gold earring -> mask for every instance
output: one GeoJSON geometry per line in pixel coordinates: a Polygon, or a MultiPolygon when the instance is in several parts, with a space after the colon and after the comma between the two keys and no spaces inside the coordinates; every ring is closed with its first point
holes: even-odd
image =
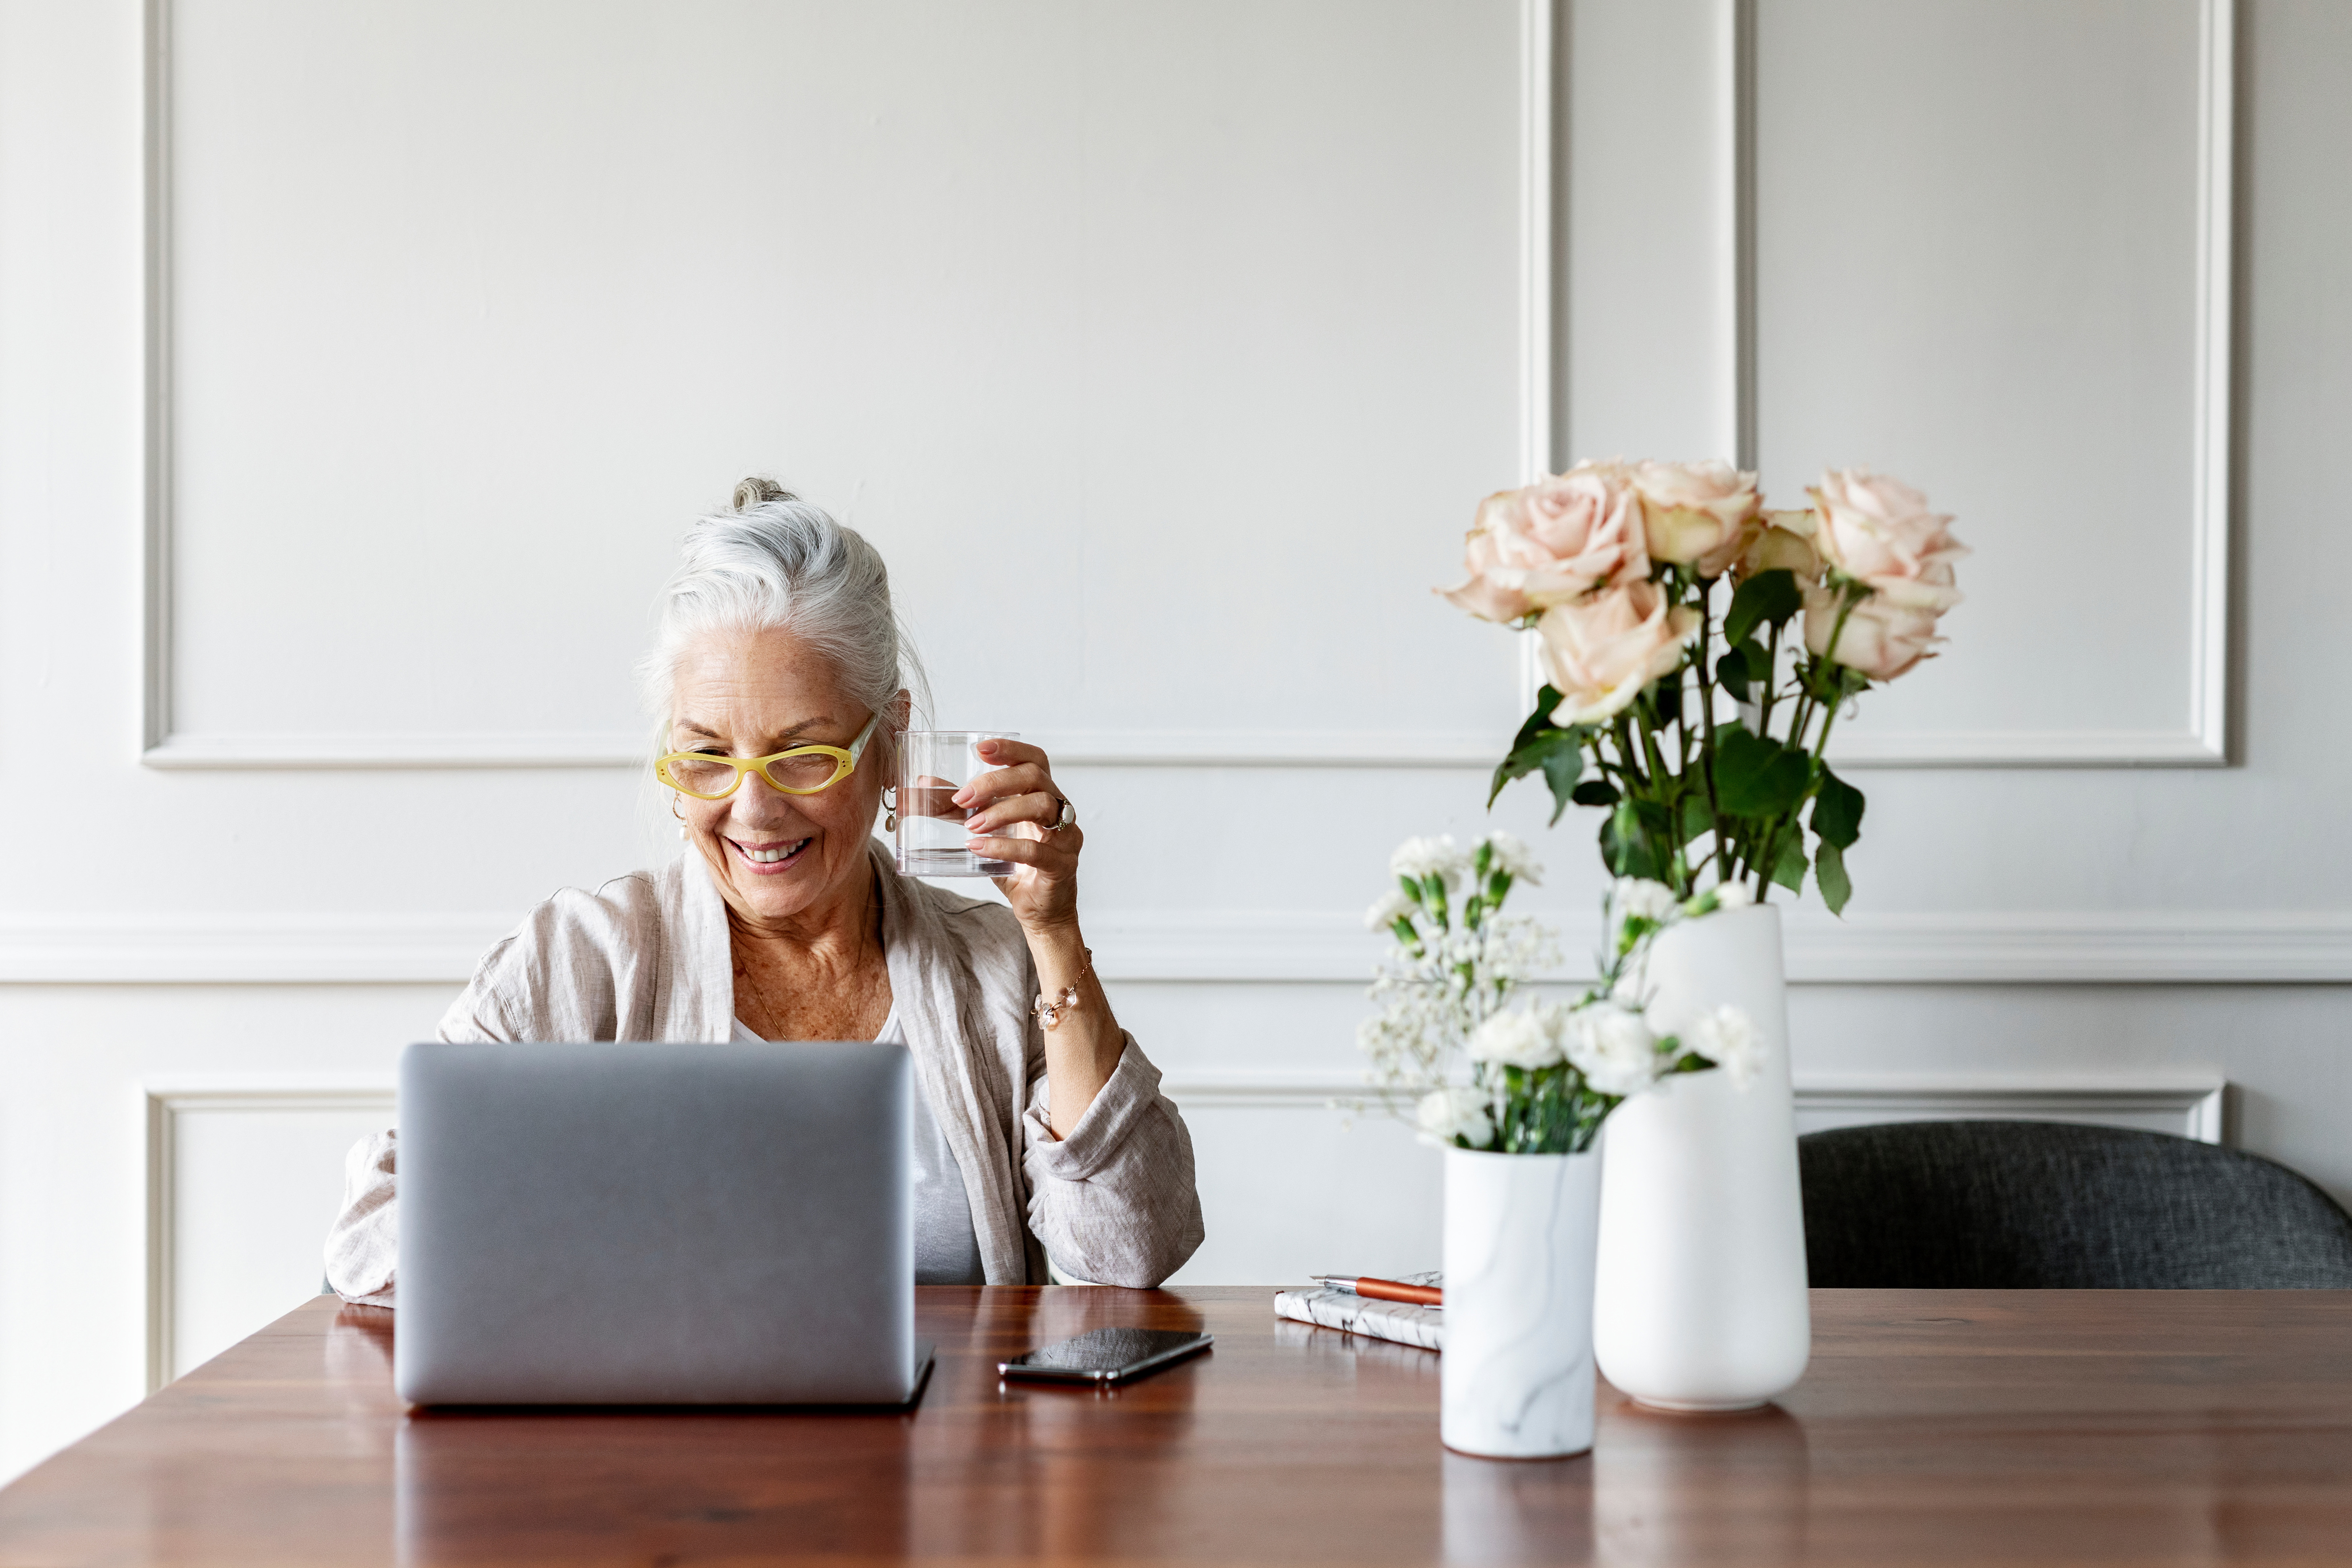
{"type": "Polygon", "coordinates": [[[688,836],[688,828],[678,807],[677,800],[674,795],[672,805],[673,815],[678,821],[677,832],[679,838],[684,841],[688,836]]]}
{"type": "Polygon", "coordinates": [[[887,811],[885,827],[886,832],[895,833],[898,824],[896,810],[896,786],[886,786],[884,793],[887,811]]]}

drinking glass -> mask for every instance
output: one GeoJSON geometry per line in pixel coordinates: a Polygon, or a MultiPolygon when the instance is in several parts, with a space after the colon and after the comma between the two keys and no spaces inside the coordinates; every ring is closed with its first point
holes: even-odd
{"type": "Polygon", "coordinates": [[[970,837],[963,826],[974,810],[955,805],[951,797],[973,778],[996,767],[982,760],[976,747],[984,740],[1019,738],[1010,731],[908,731],[900,735],[900,759],[897,788],[897,866],[901,874],[929,878],[1000,877],[1013,873],[1014,863],[976,855],[966,847],[970,837]]]}

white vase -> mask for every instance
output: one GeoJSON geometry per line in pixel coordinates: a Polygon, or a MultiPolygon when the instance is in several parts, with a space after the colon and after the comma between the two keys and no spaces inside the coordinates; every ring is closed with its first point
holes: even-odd
{"type": "Polygon", "coordinates": [[[1778,910],[1762,906],[1724,911],[1674,926],[1655,939],[1647,959],[1648,1021],[1660,1035],[1676,1033],[1704,1013],[1727,1003],[1747,1011],[1762,1051],[1761,1068],[1743,1089],[1720,1068],[1674,1077],[1622,1103],[1605,1123],[1594,1331],[1599,1366],[1613,1386],[1645,1405],[1668,1410],[1722,1411],[1761,1405],[1799,1381],[1810,1358],[1810,1313],[1778,910]]]}
{"type": "Polygon", "coordinates": [[[1596,1154],[1501,1154],[1449,1148],[1445,1151],[1444,1345],[1441,1360],[1443,1442],[1461,1453],[1495,1458],[1532,1458],[1578,1455],[1592,1446],[1595,1384],[1591,1318],[1600,1161],[1596,1154]]]}

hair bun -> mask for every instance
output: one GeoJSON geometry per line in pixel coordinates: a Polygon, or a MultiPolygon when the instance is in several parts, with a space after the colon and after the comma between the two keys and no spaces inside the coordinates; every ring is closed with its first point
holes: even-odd
{"type": "Polygon", "coordinates": [[[733,490],[732,508],[740,512],[760,504],[774,501],[793,501],[799,499],[773,480],[761,477],[743,479],[733,490]]]}

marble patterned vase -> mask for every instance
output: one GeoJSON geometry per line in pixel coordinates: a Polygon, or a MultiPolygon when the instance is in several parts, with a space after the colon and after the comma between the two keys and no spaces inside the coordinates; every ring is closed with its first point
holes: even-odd
{"type": "Polygon", "coordinates": [[[1446,1153],[1444,1248],[1445,1339],[1441,1363],[1443,1443],[1460,1453],[1491,1458],[1536,1458],[1581,1454],[1591,1447],[1595,1418],[1591,1318],[1600,1162],[1597,1155],[1502,1154],[1448,1148],[1446,1153]]]}
{"type": "Polygon", "coordinates": [[[1647,957],[1648,1021],[1660,1035],[1675,1033],[1704,1013],[1728,1003],[1748,1012],[1762,1053],[1761,1068],[1743,1089],[1722,1068],[1674,1077],[1621,1104],[1605,1124],[1594,1324],[1597,1361],[1612,1385],[1645,1405],[1667,1410],[1725,1411],[1759,1406],[1798,1382],[1811,1357],[1808,1280],[1788,1046],[1781,946],[1778,910],[1759,906],[1682,922],[1658,936],[1647,957]]]}

